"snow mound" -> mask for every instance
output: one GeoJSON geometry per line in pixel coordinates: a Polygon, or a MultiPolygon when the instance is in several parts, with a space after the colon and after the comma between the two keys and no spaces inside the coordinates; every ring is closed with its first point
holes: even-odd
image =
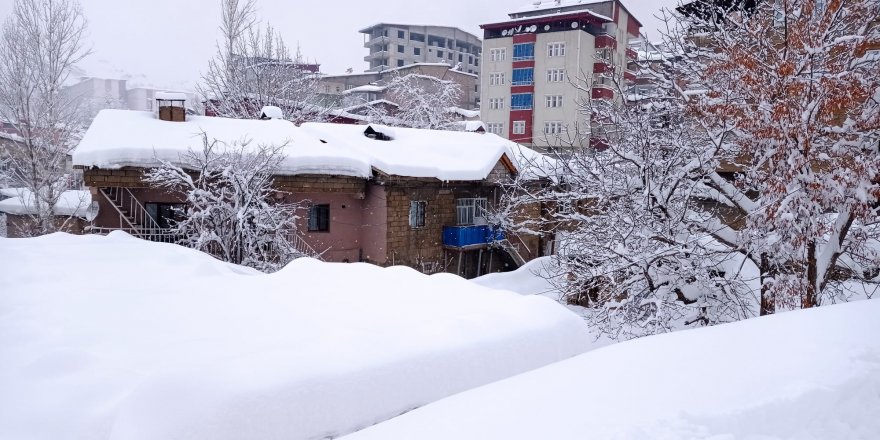
{"type": "Polygon", "coordinates": [[[547,256],[534,259],[513,271],[509,272],[490,273],[470,280],[476,284],[495,289],[512,291],[524,295],[544,295],[557,300],[561,298],[561,293],[557,287],[553,285],[552,278],[558,270],[552,270],[552,257],[547,256]]]}
{"type": "Polygon", "coordinates": [[[342,435],[392,417],[435,400],[582,353],[588,347],[585,325],[578,317],[548,299],[483,288],[451,274],[427,276],[405,267],[382,268],[366,264],[335,264],[300,258],[271,276],[218,261],[202,253],[174,245],[144,242],[120,232],[103,237],[57,234],[31,239],[0,239],[0,385],[0,438],[59,439],[139,439],[320,438],[342,435]]]}
{"type": "Polygon", "coordinates": [[[351,440],[382,439],[613,439],[799,439],[877,439],[880,427],[880,331],[880,301],[869,300],[754,319],[702,329],[654,336],[606,347],[525,374],[453,396],[346,437],[351,440]]]}

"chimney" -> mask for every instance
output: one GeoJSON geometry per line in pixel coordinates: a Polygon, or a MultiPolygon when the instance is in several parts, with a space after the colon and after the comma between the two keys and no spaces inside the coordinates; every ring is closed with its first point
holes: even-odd
{"type": "Polygon", "coordinates": [[[181,122],[185,121],[185,115],[186,111],[185,106],[186,96],[184,93],[166,92],[156,92],[155,97],[157,104],[159,119],[165,121],[170,121],[181,122]]]}

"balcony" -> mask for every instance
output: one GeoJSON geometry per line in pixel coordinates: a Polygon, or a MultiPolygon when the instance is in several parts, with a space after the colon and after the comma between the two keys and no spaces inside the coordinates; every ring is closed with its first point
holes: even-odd
{"type": "Polygon", "coordinates": [[[382,44],[387,44],[389,41],[389,37],[385,36],[379,36],[366,41],[365,40],[364,46],[365,48],[369,48],[372,46],[382,44]]]}
{"type": "Polygon", "coordinates": [[[593,68],[593,73],[600,74],[608,74],[613,73],[613,67],[611,63],[607,60],[602,58],[599,58],[594,61],[593,68]]]}
{"type": "Polygon", "coordinates": [[[611,35],[607,34],[600,34],[595,37],[595,43],[594,47],[598,49],[607,48],[616,49],[617,45],[617,41],[615,37],[611,35]]]}
{"type": "Polygon", "coordinates": [[[459,248],[475,248],[485,246],[500,240],[504,240],[505,236],[503,230],[494,229],[488,225],[471,225],[469,226],[444,226],[442,240],[444,246],[459,248]]]}
{"type": "Polygon", "coordinates": [[[604,85],[594,85],[592,88],[592,99],[606,99],[610,100],[614,98],[614,92],[612,88],[604,85]]]}
{"type": "Polygon", "coordinates": [[[374,59],[383,59],[387,58],[389,53],[385,50],[380,50],[382,51],[378,51],[372,52],[368,55],[364,57],[364,61],[368,62],[374,59]]]}
{"type": "Polygon", "coordinates": [[[631,48],[627,47],[626,50],[626,55],[627,59],[632,60],[637,60],[638,58],[637,52],[631,48]]]}
{"type": "Polygon", "coordinates": [[[533,85],[534,83],[533,79],[528,79],[524,80],[515,80],[511,82],[512,87],[513,86],[526,86],[533,85]]]}

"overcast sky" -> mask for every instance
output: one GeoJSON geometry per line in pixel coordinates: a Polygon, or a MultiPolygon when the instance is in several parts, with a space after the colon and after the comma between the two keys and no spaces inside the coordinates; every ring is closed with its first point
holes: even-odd
{"type": "MultiPolygon", "coordinates": [[[[174,89],[191,89],[214,51],[219,19],[219,0],[80,0],[89,22],[89,44],[94,52],[81,66],[88,75],[128,79],[135,84],[174,89]]],[[[531,0],[373,0],[304,1],[300,0],[257,0],[259,18],[272,24],[293,48],[298,42],[305,56],[321,64],[324,73],[341,73],[349,67],[361,72],[368,67],[363,58],[369,51],[363,47],[363,36],[358,30],[379,22],[392,22],[454,26],[482,37],[478,24],[501,21],[507,18],[506,13],[527,4],[531,0]]],[[[659,21],[653,17],[661,7],[673,7],[679,0],[624,0],[624,4],[644,25],[643,31],[654,39],[659,21]]],[[[0,16],[7,17],[14,0],[0,0],[0,16]]]]}

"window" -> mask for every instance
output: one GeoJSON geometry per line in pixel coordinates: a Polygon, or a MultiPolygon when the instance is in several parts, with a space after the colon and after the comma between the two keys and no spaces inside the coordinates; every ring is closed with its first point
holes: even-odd
{"type": "Polygon", "coordinates": [[[453,60],[453,56],[454,54],[450,51],[448,54],[448,58],[449,60],[453,60]]]}
{"type": "Polygon", "coordinates": [[[415,33],[411,32],[410,35],[410,40],[414,41],[423,42],[425,41],[425,35],[423,34],[415,33]]]}
{"type": "Polygon", "coordinates": [[[475,67],[478,67],[479,65],[479,58],[476,58],[473,63],[475,67]]]}
{"type": "Polygon", "coordinates": [[[440,50],[438,50],[437,53],[437,57],[439,58],[443,58],[444,56],[444,52],[440,50]]]}
{"type": "Polygon", "coordinates": [[[400,53],[404,53],[405,51],[405,47],[402,45],[397,45],[397,52],[400,53]]]}
{"type": "Polygon", "coordinates": [[[512,85],[530,85],[534,83],[533,72],[533,68],[520,68],[512,70],[512,85]]]}
{"type": "Polygon", "coordinates": [[[557,43],[549,43],[548,48],[547,57],[565,57],[565,42],[559,42],[557,43]]]}
{"type": "Polygon", "coordinates": [[[463,198],[456,200],[457,220],[457,225],[467,225],[486,224],[487,198],[463,198]]]}
{"type": "Polygon", "coordinates": [[[521,120],[517,121],[513,121],[513,134],[525,134],[525,122],[524,120],[521,120]]]}
{"type": "Polygon", "coordinates": [[[489,77],[490,81],[490,85],[504,85],[505,81],[504,74],[503,72],[497,72],[495,73],[490,73],[489,77]]]}
{"type": "Polygon", "coordinates": [[[170,228],[174,226],[174,222],[182,219],[182,213],[184,208],[184,204],[158,203],[144,203],[144,207],[148,214],[157,224],[159,228],[170,228]]]}
{"type": "Polygon", "coordinates": [[[493,48],[495,49],[490,49],[490,60],[493,61],[504,61],[506,58],[506,48],[493,48]]]}
{"type": "Polygon", "coordinates": [[[474,58],[473,56],[469,56],[468,59],[468,63],[472,65],[474,64],[474,58]]]}
{"type": "Polygon", "coordinates": [[[544,123],[544,134],[559,134],[563,132],[563,127],[562,122],[558,121],[549,121],[544,123]]]}
{"type": "Polygon", "coordinates": [[[398,30],[397,33],[398,38],[400,39],[404,39],[405,37],[405,31],[401,30],[398,30]]]}
{"type": "Polygon", "coordinates": [[[397,66],[400,67],[404,66],[404,60],[397,60],[397,66]]]}
{"type": "Polygon", "coordinates": [[[417,48],[413,48],[413,54],[417,56],[420,55],[421,55],[421,48],[415,47],[417,48]]]}
{"type": "Polygon", "coordinates": [[[511,95],[511,110],[527,110],[532,109],[533,105],[533,95],[530,93],[525,93],[523,94],[515,94],[511,95]]]}
{"type": "Polygon", "coordinates": [[[490,133],[496,134],[498,135],[502,135],[503,131],[503,123],[497,122],[489,122],[491,123],[487,123],[487,131],[490,133]]]}
{"type": "Polygon", "coordinates": [[[563,95],[545,95],[545,101],[546,107],[551,108],[557,108],[563,106],[563,95]]]}
{"type": "Polygon", "coordinates": [[[308,219],[308,231],[313,232],[325,232],[329,231],[330,215],[329,217],[330,204],[317,204],[312,206],[309,208],[308,219]]]}
{"type": "Polygon", "coordinates": [[[458,54],[458,60],[459,62],[463,62],[463,54],[458,54]]]}
{"type": "Polygon", "coordinates": [[[534,43],[524,43],[520,44],[513,44],[513,61],[524,60],[529,60],[534,59],[534,43]]]}
{"type": "Polygon", "coordinates": [[[492,110],[498,110],[503,109],[503,98],[489,98],[489,108],[492,110]]]}
{"type": "Polygon", "coordinates": [[[560,82],[564,81],[564,69],[547,69],[547,82],[560,82]]]}
{"type": "Polygon", "coordinates": [[[409,215],[409,226],[413,228],[425,227],[426,201],[411,201],[409,215]]]}
{"type": "Polygon", "coordinates": [[[613,63],[613,50],[609,48],[604,48],[602,49],[598,49],[596,53],[598,60],[608,63],[613,63]]]}

